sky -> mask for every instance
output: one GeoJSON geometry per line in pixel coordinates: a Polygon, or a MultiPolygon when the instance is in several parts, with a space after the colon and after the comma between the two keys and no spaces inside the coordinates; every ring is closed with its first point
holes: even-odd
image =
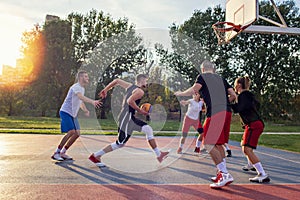
{"type": "MultiPolygon", "coordinates": [[[[129,19],[129,22],[135,24],[137,29],[150,28],[157,28],[167,30],[172,23],[181,24],[190,18],[195,10],[205,10],[209,7],[214,7],[218,5],[225,7],[226,0],[50,0],[46,1],[36,0],[0,0],[0,42],[1,46],[0,51],[0,72],[1,74],[3,64],[15,66],[16,60],[20,55],[19,51],[21,44],[22,32],[31,30],[35,24],[43,24],[45,20],[45,16],[49,14],[58,16],[64,20],[70,12],[75,12],[85,14],[92,9],[95,9],[111,15],[113,19],[117,19],[125,17],[129,19]]],[[[296,0],[298,8],[300,6],[300,0],[296,0]]],[[[281,2],[283,1],[277,0],[276,2],[281,2]]]]}

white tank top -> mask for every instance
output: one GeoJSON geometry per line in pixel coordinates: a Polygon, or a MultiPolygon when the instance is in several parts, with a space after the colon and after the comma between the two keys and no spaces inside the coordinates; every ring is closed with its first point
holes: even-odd
{"type": "Polygon", "coordinates": [[[193,99],[189,99],[188,101],[190,102],[188,106],[188,109],[186,115],[190,118],[196,120],[199,118],[199,113],[202,109],[203,103],[203,101],[200,101],[198,102],[193,99]]]}

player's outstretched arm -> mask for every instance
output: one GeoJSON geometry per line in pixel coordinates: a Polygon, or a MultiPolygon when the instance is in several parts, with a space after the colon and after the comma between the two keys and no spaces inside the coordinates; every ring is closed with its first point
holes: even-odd
{"type": "Polygon", "coordinates": [[[184,91],[178,91],[174,93],[176,96],[191,96],[196,92],[194,91],[199,91],[201,89],[202,85],[198,83],[195,83],[193,86],[184,91]]]}
{"type": "Polygon", "coordinates": [[[84,96],[84,95],[81,94],[83,93],[77,93],[76,96],[77,94],[78,98],[84,102],[92,104],[94,107],[99,108],[102,104],[102,102],[98,100],[94,100],[84,96]]]}
{"type": "Polygon", "coordinates": [[[118,85],[126,89],[127,88],[132,85],[132,84],[121,79],[115,79],[111,82],[101,91],[100,92],[98,95],[100,96],[98,97],[105,98],[106,98],[107,94],[108,91],[114,87],[118,85]]]}

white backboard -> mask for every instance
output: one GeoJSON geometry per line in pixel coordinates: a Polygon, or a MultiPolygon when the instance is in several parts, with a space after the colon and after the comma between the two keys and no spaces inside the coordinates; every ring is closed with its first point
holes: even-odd
{"type": "MultiPolygon", "coordinates": [[[[255,22],[258,18],[258,0],[226,0],[226,6],[225,21],[227,22],[231,22],[237,25],[247,26],[255,22]]],[[[226,38],[226,42],[228,42],[235,37],[239,33],[232,31],[234,32],[228,32],[226,38]]]]}
{"type": "Polygon", "coordinates": [[[225,21],[227,22],[231,22],[237,25],[241,25],[243,26],[251,24],[254,22],[258,19],[258,0],[227,0],[226,3],[226,8],[225,21]]]}

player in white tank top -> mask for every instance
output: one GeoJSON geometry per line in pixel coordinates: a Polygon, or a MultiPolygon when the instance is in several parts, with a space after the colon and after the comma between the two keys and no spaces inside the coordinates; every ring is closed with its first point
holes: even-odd
{"type": "Polygon", "coordinates": [[[200,100],[200,95],[197,91],[193,96],[193,98],[188,100],[184,100],[180,101],[180,104],[184,105],[188,105],[188,109],[185,115],[182,128],[182,136],[180,140],[179,147],[177,151],[177,153],[182,153],[183,146],[185,142],[185,140],[188,134],[188,132],[191,126],[193,126],[195,130],[197,130],[200,134],[204,131],[199,131],[199,128],[202,127],[201,123],[199,119],[199,114],[202,109],[204,102],[200,100]]]}

